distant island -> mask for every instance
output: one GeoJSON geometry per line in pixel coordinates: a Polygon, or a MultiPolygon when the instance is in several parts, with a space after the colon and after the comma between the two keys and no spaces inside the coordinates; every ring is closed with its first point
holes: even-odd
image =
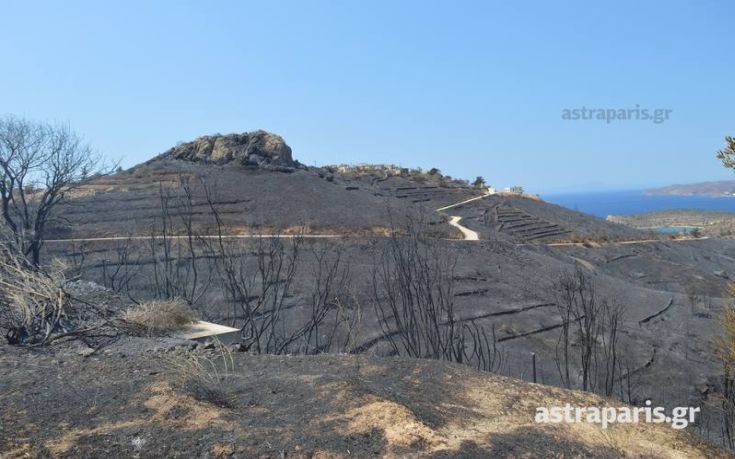
{"type": "Polygon", "coordinates": [[[689,196],[693,195],[712,196],[735,196],[735,180],[727,180],[723,181],[716,181],[687,184],[678,184],[657,188],[648,189],[644,191],[644,195],[678,195],[689,196]]]}

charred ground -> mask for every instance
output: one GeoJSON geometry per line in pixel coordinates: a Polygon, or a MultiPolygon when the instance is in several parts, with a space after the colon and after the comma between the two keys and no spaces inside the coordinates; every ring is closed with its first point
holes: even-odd
{"type": "MultiPolygon", "coordinates": [[[[711,405],[721,372],[712,354],[712,342],[729,277],[735,274],[735,240],[650,240],[650,234],[523,196],[491,194],[437,173],[386,166],[351,166],[305,167],[294,160],[282,139],[259,132],[224,139],[209,137],[178,146],[142,165],[85,183],[58,211],[54,240],[46,243],[44,257],[64,259],[76,275],[109,288],[118,296],[136,302],[173,296],[184,297],[206,320],[243,327],[244,306],[263,293],[266,281],[284,286],[285,277],[257,278],[265,260],[295,261],[285,290],[266,301],[257,314],[272,315],[275,307],[284,328],[299,329],[333,291],[324,291],[324,272],[338,268],[345,286],[329,316],[330,344],[292,343],[283,352],[335,352],[388,357],[397,353],[378,305],[385,297],[375,292],[376,279],[409,224],[419,224],[430,262],[442,267],[434,283],[448,286],[444,300],[453,308],[455,326],[484,330],[497,354],[489,368],[514,380],[483,376],[440,363],[409,362],[417,368],[431,368],[431,377],[375,379],[357,389],[367,409],[333,400],[299,417],[289,411],[295,401],[265,394],[253,403],[271,405],[251,420],[257,431],[252,441],[232,435],[232,428],[217,432],[176,420],[167,431],[172,442],[185,442],[180,430],[192,429],[210,439],[195,447],[203,454],[215,447],[242,454],[310,451],[343,456],[346,450],[398,455],[407,453],[485,455],[539,454],[547,444],[562,455],[584,455],[593,450],[616,455],[589,437],[580,445],[571,440],[572,431],[551,434],[528,423],[456,444],[442,425],[457,422],[459,413],[423,413],[431,407],[414,406],[412,391],[423,394],[439,380],[466,388],[465,378],[495,387],[527,387],[517,379],[531,380],[531,352],[537,355],[537,381],[560,386],[557,348],[563,323],[554,289],[560,274],[579,270],[595,282],[597,296],[626,306],[621,328],[621,370],[614,395],[633,405],[651,399],[664,406],[711,405]],[[390,430],[391,419],[376,419],[360,410],[383,407],[385,397],[400,405],[395,413],[411,427],[400,435],[390,430]],[[314,416],[333,420],[318,429],[329,439],[320,447],[292,430],[314,416]],[[479,241],[466,241],[447,223],[450,216],[462,217],[460,223],[481,235],[479,241]],[[333,433],[338,416],[352,416],[361,427],[345,436],[333,433]],[[251,290],[232,293],[232,273],[243,275],[251,290]],[[278,433],[264,413],[278,413],[287,429],[278,433]],[[290,237],[218,238],[232,236],[279,233],[290,237]],[[278,438],[279,447],[262,446],[278,438]]],[[[97,388],[107,405],[96,423],[83,426],[60,411],[46,420],[71,424],[60,455],[87,454],[102,446],[100,438],[118,438],[108,451],[129,451],[137,431],[151,442],[179,403],[166,399],[171,388],[158,378],[157,354],[117,358],[115,349],[92,360],[42,355],[37,364],[18,372],[15,356],[7,360],[7,392],[17,410],[29,410],[20,399],[19,384],[75,372],[88,361],[81,373],[113,374],[115,365],[135,376],[166,409],[137,419],[127,409],[157,409],[134,397],[128,380],[115,382],[124,397],[109,400],[109,388],[97,388]],[[120,416],[109,418],[111,410],[122,410],[120,416]]],[[[271,380],[281,364],[285,379],[306,383],[303,399],[315,403],[319,377],[336,384],[352,384],[327,375],[335,368],[360,364],[363,357],[302,357],[294,368],[292,358],[237,356],[247,385],[284,386],[271,380]],[[312,364],[321,369],[318,377],[301,368],[312,364]]],[[[236,411],[206,411],[225,426],[247,410],[242,389],[236,411]]],[[[693,431],[717,441],[716,413],[708,413],[693,431]]],[[[404,360],[379,360],[365,365],[382,374],[409,364],[404,360]]],[[[35,453],[58,443],[50,433],[28,432],[43,439],[28,448],[35,453]]],[[[154,440],[150,455],[173,453],[154,440]]],[[[17,442],[3,445],[21,454],[26,446],[17,442]]],[[[521,399],[517,393],[486,413],[521,399]]],[[[571,398],[570,393],[543,388],[542,392],[571,398]]],[[[467,407],[474,402],[450,400],[446,404],[467,407]]],[[[692,447],[691,456],[705,454],[692,447]]],[[[661,456],[676,456],[662,448],[661,456]]]]}

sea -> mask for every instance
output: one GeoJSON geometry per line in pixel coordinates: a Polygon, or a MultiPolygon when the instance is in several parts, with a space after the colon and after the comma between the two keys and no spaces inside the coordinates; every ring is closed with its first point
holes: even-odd
{"type": "Polygon", "coordinates": [[[627,215],[653,211],[690,209],[701,210],[711,210],[735,212],[735,196],[701,196],[647,195],[641,190],[628,191],[592,192],[586,193],[541,195],[544,200],[571,209],[605,218],[609,215],[627,215]]]}

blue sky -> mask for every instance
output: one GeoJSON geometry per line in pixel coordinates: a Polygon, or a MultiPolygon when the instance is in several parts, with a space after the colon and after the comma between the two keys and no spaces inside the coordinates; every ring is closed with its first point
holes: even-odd
{"type": "Polygon", "coordinates": [[[453,176],[470,178],[480,174],[497,187],[518,184],[539,192],[635,188],[666,184],[733,178],[713,157],[728,135],[735,135],[734,3],[730,1],[490,2],[371,1],[153,2],[45,2],[5,0],[0,17],[2,68],[0,72],[0,114],[14,114],[41,120],[67,122],[99,150],[129,166],[145,160],[177,143],[210,133],[241,132],[261,128],[281,134],[292,147],[296,158],[307,164],[390,162],[408,166],[436,167],[453,176]],[[667,122],[561,120],[564,108],[632,108],[672,109],[667,122]]]}

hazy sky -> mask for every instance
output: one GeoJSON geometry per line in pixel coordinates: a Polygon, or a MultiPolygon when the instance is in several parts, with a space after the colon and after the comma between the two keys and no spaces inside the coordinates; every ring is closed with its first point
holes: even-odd
{"type": "Polygon", "coordinates": [[[407,166],[436,167],[453,176],[470,178],[480,174],[497,187],[518,184],[539,192],[579,189],[630,188],[735,177],[721,168],[714,157],[727,135],[735,135],[735,1],[486,2],[372,1],[152,2],[3,1],[0,15],[0,114],[15,114],[42,120],[67,122],[103,152],[131,166],[197,135],[266,129],[281,134],[293,148],[294,156],[305,164],[392,162],[407,166]],[[639,120],[563,120],[564,108],[632,109],[639,108],[671,110],[669,119],[661,123],[639,120]]]}

